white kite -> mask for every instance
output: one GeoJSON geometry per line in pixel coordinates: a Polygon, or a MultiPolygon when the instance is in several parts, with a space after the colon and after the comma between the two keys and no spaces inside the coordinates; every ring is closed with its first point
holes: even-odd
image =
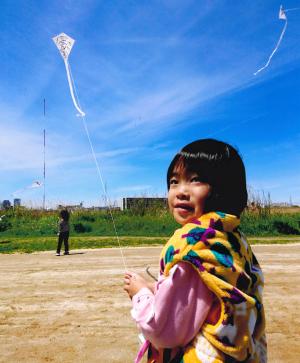
{"type": "Polygon", "coordinates": [[[71,70],[68,62],[68,58],[72,49],[75,40],[70,37],[64,33],[62,33],[52,38],[54,42],[58,48],[62,57],[64,61],[67,74],[68,81],[71,95],[74,105],[78,112],[81,117],[91,149],[91,152],[93,156],[98,174],[106,200],[111,219],[113,224],[114,230],[121,254],[125,272],[127,269],[125,260],[121,246],[115,223],[110,206],[109,201],[103,179],[94,149],[90,136],[85,118],[85,113],[81,109],[79,105],[78,96],[76,101],[74,91],[77,97],[76,89],[74,81],[72,77],[71,70]]]}
{"type": "Polygon", "coordinates": [[[27,190],[32,189],[38,188],[42,186],[43,184],[42,182],[38,181],[33,181],[32,184],[28,185],[28,186],[18,190],[12,193],[13,196],[17,196],[16,195],[21,193],[27,190]]]}
{"type": "Polygon", "coordinates": [[[39,181],[35,181],[27,188],[38,188],[42,186],[43,184],[43,183],[39,181]]]}
{"type": "Polygon", "coordinates": [[[62,33],[52,38],[54,42],[59,50],[64,62],[67,74],[67,77],[70,91],[73,103],[78,112],[80,113],[77,115],[82,117],[86,115],[85,114],[81,109],[75,96],[74,91],[74,82],[72,78],[70,66],[68,60],[68,58],[74,44],[75,40],[70,37],[64,33],[62,33]]]}
{"type": "Polygon", "coordinates": [[[269,66],[271,60],[278,49],[280,45],[287,28],[288,20],[286,14],[289,10],[290,11],[300,10],[300,8],[296,8],[284,9],[282,5],[281,4],[279,11],[278,19],[285,21],[285,23],[282,31],[278,41],[274,49],[268,59],[265,65],[258,70],[254,73],[255,76],[260,72],[269,66]]]}

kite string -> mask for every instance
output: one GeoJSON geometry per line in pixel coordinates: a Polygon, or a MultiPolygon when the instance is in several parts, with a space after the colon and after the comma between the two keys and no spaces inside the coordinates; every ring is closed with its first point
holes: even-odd
{"type": "Polygon", "coordinates": [[[295,8],[285,9],[284,8],[284,12],[286,12],[300,10],[300,7],[295,8]]]}
{"type": "Polygon", "coordinates": [[[81,115],[84,127],[89,143],[90,147],[95,163],[98,175],[100,179],[105,198],[105,204],[107,205],[112,222],[115,234],[121,254],[123,265],[126,272],[127,268],[123,252],[117,230],[115,222],[109,202],[108,196],[106,191],[105,188],[102,175],[96,155],[94,151],[94,148],[92,143],[87,125],[85,118],[85,113],[83,113],[80,109],[80,105],[79,98],[77,93],[75,84],[74,79],[71,72],[71,68],[69,66],[69,71],[68,73],[70,78],[70,82],[72,82],[72,85],[71,85],[75,92],[75,93],[79,107],[79,109],[76,107],[78,111],[80,110],[81,111],[81,115]]]}
{"type": "Polygon", "coordinates": [[[269,57],[268,61],[267,62],[264,66],[254,73],[254,75],[256,75],[264,69],[268,67],[272,58],[273,57],[275,53],[278,49],[282,40],[286,30],[288,21],[287,22],[287,18],[285,21],[285,24],[280,36],[280,37],[274,49],[269,57]]]}

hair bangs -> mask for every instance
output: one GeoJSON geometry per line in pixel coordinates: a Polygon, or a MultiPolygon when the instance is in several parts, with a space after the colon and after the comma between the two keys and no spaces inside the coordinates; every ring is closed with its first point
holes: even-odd
{"type": "Polygon", "coordinates": [[[169,190],[170,184],[170,180],[174,174],[192,173],[196,173],[200,179],[204,182],[208,182],[207,176],[205,172],[205,160],[202,158],[200,153],[196,154],[182,151],[175,156],[169,167],[167,174],[167,184],[169,190]]]}

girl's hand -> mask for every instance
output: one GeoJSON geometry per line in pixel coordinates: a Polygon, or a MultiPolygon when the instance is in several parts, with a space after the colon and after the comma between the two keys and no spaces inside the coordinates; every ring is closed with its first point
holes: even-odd
{"type": "Polygon", "coordinates": [[[141,276],[135,273],[131,272],[126,272],[124,276],[124,289],[128,294],[131,299],[138,291],[144,287],[150,288],[148,287],[149,283],[141,276]]]}

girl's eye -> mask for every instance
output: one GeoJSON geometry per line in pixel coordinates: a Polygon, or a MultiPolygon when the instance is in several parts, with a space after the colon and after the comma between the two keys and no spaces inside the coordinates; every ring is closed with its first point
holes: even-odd
{"type": "Polygon", "coordinates": [[[200,178],[198,176],[194,176],[196,177],[191,178],[191,182],[201,182],[200,178]]]}
{"type": "Polygon", "coordinates": [[[173,178],[171,179],[170,180],[170,185],[175,184],[177,184],[177,182],[178,184],[177,179],[173,178]]]}

